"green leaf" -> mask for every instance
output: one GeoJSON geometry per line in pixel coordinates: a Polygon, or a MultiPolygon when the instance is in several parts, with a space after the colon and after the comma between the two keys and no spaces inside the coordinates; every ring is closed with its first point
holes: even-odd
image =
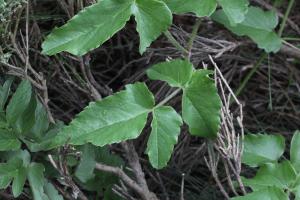
{"type": "Polygon", "coordinates": [[[89,142],[97,146],[103,146],[108,144],[117,143],[126,140],[135,138],[139,136],[146,123],[148,114],[154,106],[154,98],[152,94],[144,83],[135,83],[137,84],[127,85],[125,91],[123,91],[99,101],[92,103],[73,120],[70,125],[64,128],[56,137],[51,139],[53,141],[49,148],[53,148],[68,143],[75,145],[81,145],[89,142]]]}
{"type": "Polygon", "coordinates": [[[294,167],[297,171],[298,172],[300,172],[300,158],[299,160],[300,156],[300,131],[296,131],[293,136],[291,143],[290,152],[290,159],[294,167]]]}
{"type": "Polygon", "coordinates": [[[270,186],[272,186],[283,189],[290,189],[293,185],[294,181],[295,181],[297,176],[295,170],[289,161],[285,161],[281,163],[267,163],[262,166],[261,167],[254,178],[248,179],[243,180],[243,182],[246,186],[250,186],[254,191],[260,190],[270,186]]]}
{"type": "Polygon", "coordinates": [[[10,184],[12,180],[12,177],[10,176],[0,176],[0,189],[4,189],[8,187],[10,184]]]}
{"type": "Polygon", "coordinates": [[[231,25],[224,11],[221,10],[216,12],[212,17],[215,21],[224,25],[228,29],[239,36],[248,36],[257,44],[259,48],[264,49],[267,53],[272,52],[276,53],[280,49],[282,44],[282,40],[278,36],[273,30],[278,24],[278,19],[274,11],[269,11],[265,12],[259,8],[253,7],[249,7],[248,12],[244,21],[234,26],[231,25]]]}
{"type": "Polygon", "coordinates": [[[242,162],[250,166],[254,167],[259,166],[265,163],[271,162],[275,162],[280,158],[284,151],[285,147],[285,141],[284,137],[280,135],[275,135],[249,134],[245,136],[244,143],[244,149],[242,158],[242,162]]]}
{"type": "Polygon", "coordinates": [[[27,175],[31,190],[33,195],[33,199],[36,200],[48,200],[43,188],[45,183],[44,178],[44,167],[42,164],[36,163],[31,163],[28,169],[28,175],[27,175]]]}
{"type": "Polygon", "coordinates": [[[26,168],[22,166],[20,166],[17,171],[14,177],[13,183],[12,186],[12,190],[14,197],[17,197],[22,194],[23,189],[25,184],[27,172],[26,168]]]}
{"type": "Polygon", "coordinates": [[[135,17],[137,24],[137,30],[140,36],[140,46],[139,48],[141,55],[151,43],[160,36],[162,32],[166,31],[172,23],[172,13],[164,2],[156,0],[134,0],[132,7],[132,12],[135,17]]]}
{"type": "Polygon", "coordinates": [[[33,139],[27,140],[29,139],[22,139],[22,140],[27,146],[30,150],[32,152],[36,152],[46,150],[50,148],[52,141],[53,137],[54,139],[58,133],[59,132],[61,131],[64,126],[65,125],[61,122],[59,121],[54,124],[50,124],[49,129],[43,136],[44,137],[40,138],[39,137],[32,140],[33,139]]]}
{"type": "Polygon", "coordinates": [[[194,13],[199,17],[209,16],[216,10],[217,4],[216,0],[184,0],[186,1],[178,0],[162,0],[166,3],[173,13],[177,14],[181,14],[185,13],[190,12],[194,13]]]}
{"type": "Polygon", "coordinates": [[[280,189],[275,187],[270,187],[262,190],[247,194],[246,196],[242,196],[231,198],[231,200],[289,200],[289,196],[280,189]]]}
{"type": "MultiPolygon", "coordinates": [[[[88,181],[81,185],[85,190],[92,191],[102,192],[104,191],[111,190],[113,185],[119,182],[119,178],[113,174],[96,170],[94,172],[95,176],[93,179],[89,179],[88,181]]],[[[92,146],[90,147],[94,147],[94,149],[96,157],[96,161],[99,162],[103,163],[107,165],[121,167],[125,165],[123,161],[120,157],[115,154],[112,154],[109,150],[107,146],[101,147],[92,146]]]]}
{"type": "Polygon", "coordinates": [[[165,107],[159,107],[153,110],[153,119],[151,125],[152,129],[147,145],[147,149],[146,151],[149,157],[150,162],[154,168],[160,169],[166,166],[170,158],[173,151],[174,146],[177,142],[180,131],[180,127],[182,124],[182,120],[180,116],[172,107],[168,107],[164,106],[165,107]]]}
{"type": "Polygon", "coordinates": [[[222,6],[223,10],[230,22],[231,26],[234,26],[239,23],[243,22],[248,11],[249,0],[218,0],[219,4],[222,6]]]}
{"type": "Polygon", "coordinates": [[[35,121],[34,126],[30,129],[31,138],[38,139],[42,139],[49,127],[49,122],[47,113],[43,105],[37,99],[37,103],[35,111],[35,121]]]}
{"type": "Polygon", "coordinates": [[[42,45],[44,54],[53,55],[63,51],[67,51],[73,54],[78,55],[82,55],[86,53],[90,50],[95,49],[106,41],[113,35],[125,26],[131,15],[131,10],[132,0],[100,0],[99,2],[86,8],[80,12],[68,22],[68,23],[61,27],[53,30],[52,32],[47,38],[42,45]]]}
{"type": "Polygon", "coordinates": [[[37,104],[37,100],[34,94],[32,94],[31,99],[25,110],[19,117],[15,123],[13,127],[17,132],[18,133],[23,136],[28,135],[31,128],[34,126],[35,122],[35,112],[37,104]]]}
{"type": "Polygon", "coordinates": [[[208,70],[199,70],[195,71],[189,84],[184,90],[182,104],[182,110],[183,120],[188,124],[190,132],[192,135],[210,138],[215,138],[218,133],[220,122],[220,116],[221,102],[215,85],[213,80],[209,76],[212,72],[208,70]]]}
{"type": "Polygon", "coordinates": [[[4,151],[15,150],[19,149],[21,147],[21,143],[15,135],[10,131],[2,129],[0,129],[0,151],[4,151]]]}
{"type": "Polygon", "coordinates": [[[140,52],[143,53],[150,44],[154,40],[172,24],[172,15],[165,3],[155,0],[100,0],[99,2],[86,8],[74,17],[66,24],[60,28],[54,29],[52,33],[47,38],[42,45],[44,54],[52,55],[64,51],[66,51],[76,55],[82,55],[93,49],[98,47],[110,38],[117,32],[124,27],[126,23],[130,18],[131,15],[134,15],[137,23],[137,30],[140,35],[140,52]]]}
{"type": "Polygon", "coordinates": [[[153,80],[157,80],[166,81],[170,86],[175,87],[185,87],[185,86],[190,80],[192,76],[193,68],[193,66],[189,61],[178,59],[170,61],[160,63],[151,67],[147,72],[148,77],[153,80]]]}
{"type": "Polygon", "coordinates": [[[84,183],[93,178],[94,178],[94,169],[96,164],[94,147],[92,145],[88,144],[87,144],[83,146],[82,151],[80,162],[75,172],[76,177],[82,182],[84,183]]]}
{"type": "Polygon", "coordinates": [[[10,88],[13,81],[13,79],[9,79],[2,85],[4,86],[0,86],[0,111],[5,109],[4,108],[4,107],[8,98],[10,92],[10,88]]]}
{"type": "Polygon", "coordinates": [[[47,182],[44,187],[45,194],[46,194],[49,200],[64,200],[62,196],[60,195],[59,194],[55,187],[51,184],[52,183],[47,182]]]}
{"type": "Polygon", "coordinates": [[[23,80],[18,87],[16,91],[12,97],[6,109],[6,115],[8,122],[12,125],[16,122],[19,117],[23,114],[30,102],[32,94],[32,90],[30,82],[27,80],[23,80]]]}
{"type": "Polygon", "coordinates": [[[5,180],[2,184],[2,186],[8,186],[8,185],[13,178],[12,188],[13,196],[16,197],[17,197],[22,193],[23,189],[26,179],[26,169],[23,164],[23,162],[22,160],[18,158],[15,158],[6,163],[0,163],[0,176],[1,180],[3,177],[5,180]]]}

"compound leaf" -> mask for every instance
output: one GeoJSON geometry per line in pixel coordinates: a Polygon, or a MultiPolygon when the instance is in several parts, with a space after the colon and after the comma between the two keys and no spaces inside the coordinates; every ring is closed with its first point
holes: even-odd
{"type": "Polygon", "coordinates": [[[166,3],[173,13],[177,14],[181,14],[189,12],[195,13],[198,17],[210,16],[216,9],[217,5],[217,1],[215,0],[184,0],[186,1],[178,0],[164,0],[165,4],[166,3]]]}
{"type": "Polygon", "coordinates": [[[78,55],[82,55],[86,53],[90,50],[94,49],[102,44],[106,41],[113,35],[125,26],[131,15],[131,10],[132,0],[101,0],[97,2],[97,3],[86,8],[80,12],[75,16],[66,24],[59,28],[54,29],[50,35],[47,38],[42,45],[44,54],[53,55],[63,51],[67,51],[73,54],[78,55]]]}
{"type": "Polygon", "coordinates": [[[238,23],[239,23],[243,22],[248,11],[249,0],[218,0],[219,3],[222,7],[224,12],[228,18],[228,21],[229,19],[231,25],[234,26],[238,23]]]}
{"type": "Polygon", "coordinates": [[[113,36],[117,32],[125,26],[131,15],[134,15],[137,23],[137,30],[140,36],[140,53],[143,53],[150,44],[154,40],[172,24],[172,16],[171,12],[165,3],[161,1],[153,0],[143,1],[145,0],[100,0],[97,3],[86,8],[73,17],[68,23],[59,28],[53,30],[51,34],[47,38],[42,45],[44,54],[52,55],[64,51],[66,51],[76,55],[82,55],[93,49],[95,49],[113,36]]]}
{"type": "Polygon", "coordinates": [[[143,53],[146,49],[160,34],[168,29],[172,22],[172,13],[164,2],[155,0],[135,0],[132,6],[132,13],[135,17],[137,24],[137,30],[140,36],[140,53],[143,53]]]}
{"type": "Polygon", "coordinates": [[[290,158],[293,165],[295,169],[299,172],[300,172],[300,132],[298,131],[297,130],[294,134],[294,135],[291,142],[290,153],[290,158]]]}
{"type": "Polygon", "coordinates": [[[50,139],[52,144],[49,144],[48,148],[53,148],[68,143],[75,145],[81,145],[89,142],[97,146],[102,146],[138,137],[146,123],[148,114],[154,106],[154,98],[152,94],[144,83],[135,83],[137,84],[127,85],[125,91],[122,91],[112,96],[106,98],[100,101],[94,102],[88,106],[66,127],[54,138],[50,139]]]}
{"type": "Polygon", "coordinates": [[[150,68],[147,72],[148,77],[153,80],[157,80],[166,81],[170,86],[175,87],[184,87],[190,80],[192,76],[193,68],[193,66],[189,61],[178,59],[174,60],[160,63],[155,65],[150,68]]]}
{"type": "Polygon", "coordinates": [[[279,135],[274,135],[252,134],[248,134],[245,136],[244,143],[244,149],[242,158],[242,162],[250,166],[254,167],[259,166],[265,163],[272,162],[276,162],[280,157],[283,154],[285,146],[285,141],[283,136],[279,135]]]}
{"type": "Polygon", "coordinates": [[[208,76],[212,72],[208,70],[198,70],[194,72],[194,73],[188,85],[184,90],[183,95],[182,106],[182,110],[183,120],[188,124],[190,132],[192,135],[205,137],[210,138],[215,138],[218,132],[220,123],[220,116],[221,102],[215,85],[213,80],[208,76]]]}
{"type": "Polygon", "coordinates": [[[289,198],[287,194],[282,190],[278,188],[274,187],[270,187],[251,193],[247,194],[246,196],[242,196],[231,198],[231,200],[289,200],[289,198]]]}
{"type": "Polygon", "coordinates": [[[278,19],[274,11],[269,11],[265,12],[259,8],[254,7],[250,7],[245,17],[245,20],[240,23],[233,26],[231,25],[229,20],[225,13],[225,11],[221,10],[214,13],[212,17],[217,22],[222,24],[228,29],[239,36],[248,36],[257,44],[259,48],[264,49],[267,53],[272,52],[276,53],[281,48],[282,40],[278,36],[273,30],[278,24],[278,19]]]}
{"type": "Polygon", "coordinates": [[[154,168],[160,169],[166,166],[170,158],[173,151],[174,146],[177,142],[180,131],[180,127],[182,124],[182,120],[180,116],[172,107],[162,106],[164,107],[159,107],[153,110],[153,120],[151,125],[152,129],[147,145],[147,149],[146,151],[149,157],[150,162],[154,168]]]}

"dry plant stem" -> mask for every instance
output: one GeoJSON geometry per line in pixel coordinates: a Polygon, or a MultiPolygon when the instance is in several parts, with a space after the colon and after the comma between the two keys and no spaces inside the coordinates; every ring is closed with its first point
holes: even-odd
{"type": "Polygon", "coordinates": [[[87,86],[91,93],[94,99],[99,100],[103,99],[102,98],[101,94],[98,91],[91,82],[90,79],[87,74],[86,69],[88,66],[87,67],[84,60],[81,56],[81,58],[79,58],[80,62],[80,65],[81,71],[83,75],[86,82],[87,86]]]}
{"type": "Polygon", "coordinates": [[[187,55],[189,54],[188,50],[187,50],[175,39],[171,33],[167,30],[167,31],[164,32],[164,34],[171,43],[179,50],[184,54],[182,55],[187,55]]]}
{"type": "Polygon", "coordinates": [[[143,188],[139,185],[126,174],[121,168],[117,167],[109,166],[104,164],[98,163],[97,162],[95,168],[98,170],[114,174],[119,177],[122,181],[141,196],[142,198],[146,200],[147,198],[147,197],[144,192],[143,188]]]}
{"type": "Polygon", "coordinates": [[[205,157],[205,161],[215,180],[217,185],[222,193],[226,200],[229,200],[230,198],[228,194],[224,188],[221,182],[217,173],[218,159],[214,153],[212,141],[208,141],[207,145],[208,151],[208,161],[205,157]]]}
{"type": "Polygon", "coordinates": [[[180,200],[184,200],[184,187],[185,179],[185,175],[183,172],[182,176],[181,189],[180,196],[180,200]]]}
{"type": "Polygon", "coordinates": [[[133,171],[136,178],[137,182],[141,187],[146,198],[144,199],[147,200],[158,200],[158,199],[155,194],[150,191],[147,184],[144,173],[139,160],[139,157],[131,140],[126,142],[123,142],[122,145],[126,153],[126,154],[128,161],[129,164],[133,171]]]}
{"type": "Polygon", "coordinates": [[[236,193],[231,180],[230,169],[235,176],[241,190],[243,194],[246,194],[246,191],[241,179],[240,175],[241,169],[241,158],[243,150],[243,143],[239,142],[244,139],[244,130],[242,122],[243,120],[243,108],[241,104],[238,100],[233,91],[232,91],[217,65],[210,56],[211,63],[214,65],[216,73],[215,74],[216,83],[219,88],[220,92],[220,96],[222,100],[223,105],[221,111],[221,127],[217,142],[219,142],[215,144],[215,148],[219,153],[222,157],[224,162],[226,172],[228,176],[229,187],[230,186],[234,193],[236,193]],[[230,111],[230,103],[233,100],[239,107],[239,115],[235,118],[240,128],[239,135],[237,134],[235,126],[233,121],[234,119],[232,114],[230,111]],[[225,88],[229,92],[229,96],[225,95],[225,88]]]}
{"type": "MultiPolygon", "coordinates": [[[[88,199],[80,189],[74,182],[71,177],[68,171],[68,168],[66,163],[64,159],[64,161],[61,161],[62,160],[61,157],[63,157],[62,155],[58,156],[60,157],[60,162],[57,164],[54,160],[51,154],[48,155],[49,161],[52,165],[59,173],[64,179],[64,180],[68,185],[68,186],[72,188],[74,198],[76,199],[78,198],[81,200],[88,200],[88,199]]],[[[67,195],[63,193],[62,193],[65,197],[67,195]]]]}
{"type": "Polygon", "coordinates": [[[227,161],[223,158],[223,161],[225,170],[227,177],[228,184],[230,187],[235,196],[239,196],[239,195],[236,190],[233,184],[230,171],[228,167],[227,161]]]}

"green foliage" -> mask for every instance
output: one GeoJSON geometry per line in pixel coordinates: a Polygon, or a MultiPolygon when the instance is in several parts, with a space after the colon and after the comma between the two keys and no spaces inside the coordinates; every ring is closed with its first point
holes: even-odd
{"type": "MultiPolygon", "coordinates": [[[[181,116],[172,108],[163,106],[164,103],[155,106],[154,99],[152,94],[144,83],[136,83],[126,86],[126,90],[117,93],[102,100],[92,103],[76,116],[74,120],[67,126],[62,129],[55,138],[50,138],[42,143],[48,149],[58,147],[67,143],[75,145],[83,145],[87,143],[91,143],[97,146],[102,146],[136,138],[140,135],[147,121],[149,113],[152,113],[152,131],[150,134],[146,151],[149,157],[152,166],[159,169],[165,167],[170,158],[175,144],[176,144],[182,122],[181,116]]],[[[194,70],[192,64],[187,61],[181,60],[175,60],[173,61],[160,63],[149,69],[147,73],[152,79],[166,81],[172,86],[179,87],[184,91],[183,100],[183,118],[190,127],[191,134],[214,139],[217,135],[220,121],[219,115],[221,107],[220,99],[214,81],[208,76],[212,72],[208,70],[194,70]]],[[[76,176],[83,182],[91,177],[94,163],[93,158],[90,158],[84,154],[94,157],[92,152],[86,153],[84,152],[83,157],[77,169],[76,176]]]]}
{"type": "Polygon", "coordinates": [[[244,21],[245,19],[245,15],[246,15],[248,11],[248,7],[249,3],[248,0],[218,0],[219,4],[222,6],[223,10],[227,17],[229,21],[231,26],[235,26],[235,25],[244,21]]]}
{"type": "Polygon", "coordinates": [[[32,90],[31,85],[29,81],[26,80],[21,82],[16,91],[12,97],[6,109],[6,114],[7,120],[11,125],[15,124],[18,119],[25,111],[28,106],[29,106],[32,95],[32,90]]]}
{"type": "Polygon", "coordinates": [[[274,187],[266,187],[265,189],[261,190],[248,194],[249,195],[239,197],[231,198],[233,200],[289,200],[289,199],[288,195],[278,188],[274,187]]]}
{"type": "Polygon", "coordinates": [[[300,156],[300,132],[298,131],[297,130],[294,134],[294,135],[291,142],[290,153],[290,157],[291,161],[297,172],[300,172],[300,158],[299,160],[300,156]]]}
{"type": "Polygon", "coordinates": [[[191,12],[195,13],[198,17],[209,16],[215,11],[217,7],[217,3],[216,0],[184,0],[186,1],[178,0],[163,0],[171,10],[173,13],[180,14],[191,12]]]}
{"type": "MultiPolygon", "coordinates": [[[[68,162],[70,166],[75,167],[74,175],[83,188],[91,191],[104,192],[104,199],[114,199],[109,191],[116,180],[111,174],[95,171],[95,166],[98,161],[115,165],[122,165],[118,157],[113,157],[105,146],[111,144],[137,138],[141,133],[147,123],[148,117],[152,115],[151,132],[148,139],[146,152],[153,167],[160,169],[166,166],[172,154],[173,149],[177,142],[183,121],[188,125],[190,134],[197,136],[213,139],[217,137],[220,125],[220,117],[221,103],[214,80],[210,78],[212,71],[204,69],[195,69],[189,61],[177,59],[167,62],[159,63],[150,68],[147,72],[148,77],[153,80],[165,81],[172,87],[177,87],[182,93],[182,117],[173,108],[165,105],[173,96],[171,95],[161,102],[156,103],[152,94],[144,82],[127,85],[126,89],[104,99],[91,103],[80,113],[75,117],[68,126],[53,125],[48,122],[47,114],[40,102],[36,99],[28,81],[23,81],[9,102],[4,113],[8,90],[6,85],[0,90],[0,104],[4,114],[4,119],[1,126],[4,131],[0,132],[0,141],[3,145],[2,150],[18,150],[23,141],[32,152],[54,149],[66,144],[76,145],[82,153],[79,161],[68,162]],[[8,140],[9,144],[4,144],[8,140]]],[[[146,51],[148,46],[172,25],[172,13],[177,14],[192,12],[200,17],[212,15],[212,19],[224,25],[227,29],[240,36],[248,36],[261,48],[268,52],[277,52],[281,46],[281,40],[274,31],[278,23],[278,19],[274,11],[266,12],[259,8],[249,6],[249,0],[102,0],[84,9],[61,27],[54,29],[43,43],[43,53],[51,55],[64,51],[77,55],[83,55],[101,45],[122,29],[132,16],[136,22],[136,29],[139,34],[140,40],[139,50],[141,54],[146,51]],[[216,11],[219,4],[220,10],[216,11]]],[[[300,134],[295,134],[291,147],[291,162],[277,162],[284,152],[284,138],[280,136],[260,135],[247,135],[244,141],[243,163],[260,168],[256,176],[251,179],[244,179],[245,183],[256,191],[244,197],[238,197],[233,199],[288,199],[285,189],[298,194],[300,189],[296,176],[300,166],[297,160],[300,134]]],[[[44,167],[38,163],[29,163],[25,171],[20,170],[20,176],[4,174],[0,186],[5,187],[12,181],[16,184],[14,193],[19,194],[23,187],[24,174],[28,177],[35,199],[43,199],[48,195],[48,199],[60,199],[54,187],[43,178],[44,167]],[[20,177],[16,182],[15,176],[20,177]]]]}
{"type": "Polygon", "coordinates": [[[118,179],[115,175],[108,173],[100,171],[95,170],[95,166],[96,162],[100,162],[112,166],[123,167],[124,163],[121,158],[115,155],[110,153],[108,147],[98,147],[88,144],[85,145],[81,146],[77,149],[82,151],[82,155],[80,163],[76,169],[75,173],[75,177],[80,180],[79,184],[86,190],[90,191],[94,191],[98,193],[105,191],[102,195],[104,196],[104,199],[111,200],[118,200],[121,198],[117,198],[116,195],[112,194],[112,185],[118,183],[118,179]],[[88,162],[83,162],[88,159],[88,162]],[[89,156],[90,158],[86,158],[89,156]],[[85,176],[84,171],[86,174],[85,176]]]}
{"type": "Polygon", "coordinates": [[[109,39],[113,35],[125,26],[131,15],[134,15],[137,25],[137,30],[140,35],[140,52],[143,53],[150,44],[154,40],[171,25],[172,19],[171,12],[165,4],[159,1],[155,0],[141,1],[143,0],[100,0],[98,3],[86,8],[73,18],[69,22],[63,26],[54,30],[47,38],[47,39],[43,44],[43,52],[47,54],[52,55],[63,51],[67,51],[76,55],[82,55],[99,46],[109,39]]]}
{"type": "MultiPolygon", "coordinates": [[[[255,166],[259,166],[259,170],[255,176],[251,178],[243,178],[243,183],[247,186],[251,188],[254,192],[242,197],[236,197],[231,199],[236,200],[254,200],[259,199],[274,200],[288,200],[291,192],[299,199],[299,194],[300,183],[299,181],[300,173],[296,170],[297,162],[290,162],[289,160],[279,161],[280,157],[283,153],[284,147],[284,138],[272,135],[250,135],[252,134],[246,136],[244,141],[245,149],[243,155],[243,162],[249,165],[255,166]]],[[[296,155],[299,154],[299,146],[296,146],[299,138],[299,133],[297,130],[293,137],[290,151],[291,153],[291,160],[294,160],[296,155]]]]}
{"type": "Polygon", "coordinates": [[[240,36],[247,36],[251,38],[256,44],[257,42],[258,47],[264,49],[267,53],[272,52],[276,53],[280,49],[281,45],[281,40],[273,30],[278,25],[278,19],[274,11],[264,11],[259,8],[255,7],[250,7],[245,17],[245,20],[238,24],[232,25],[225,12],[226,11],[220,10],[218,11],[211,17],[216,21],[224,25],[228,29],[234,33],[240,36]]]}
{"type": "Polygon", "coordinates": [[[189,126],[190,133],[193,135],[198,136],[210,138],[215,138],[218,133],[220,121],[220,116],[221,102],[217,92],[217,90],[213,80],[209,76],[212,72],[208,70],[196,70],[193,74],[189,83],[187,87],[184,88],[183,92],[182,107],[182,111],[183,119],[189,126]]]}
{"type": "Polygon", "coordinates": [[[139,49],[141,54],[146,51],[146,49],[160,34],[168,29],[172,22],[172,17],[171,13],[169,9],[163,2],[155,0],[147,0],[149,1],[141,0],[134,0],[132,7],[132,13],[135,17],[137,24],[137,31],[140,36],[140,47],[139,49]]]}
{"type": "Polygon", "coordinates": [[[126,90],[104,99],[103,100],[92,103],[83,111],[66,127],[60,132],[56,138],[51,138],[52,142],[50,148],[58,147],[66,143],[77,145],[81,145],[89,142],[95,145],[100,146],[119,142],[130,139],[133,139],[139,136],[146,123],[148,114],[154,106],[154,100],[152,95],[144,83],[138,83],[126,86],[126,90]]]}
{"type": "Polygon", "coordinates": [[[266,12],[259,8],[249,7],[249,0],[153,0],[144,1],[142,0],[101,0],[96,3],[84,9],[75,16],[68,22],[60,28],[55,28],[43,43],[43,53],[51,55],[64,51],[77,55],[82,55],[91,50],[96,48],[112,37],[117,32],[123,28],[132,15],[137,23],[136,29],[140,37],[140,53],[142,54],[160,34],[168,29],[172,23],[172,12],[176,14],[181,14],[189,12],[195,13],[198,17],[209,16],[215,13],[212,18],[223,25],[234,33],[240,36],[248,36],[261,48],[268,52],[277,52],[281,46],[281,40],[273,31],[279,22],[274,11],[266,12]],[[223,8],[215,12],[218,4],[223,8]]]}
{"type": "Polygon", "coordinates": [[[86,182],[91,179],[94,178],[94,169],[96,164],[96,160],[95,150],[93,146],[88,144],[82,146],[82,153],[80,162],[76,169],[75,176],[82,182],[86,182]]]}
{"type": "Polygon", "coordinates": [[[245,136],[244,143],[244,149],[243,153],[242,162],[246,164],[253,167],[259,166],[265,163],[272,162],[276,162],[284,152],[285,147],[284,138],[280,135],[268,135],[258,134],[252,135],[254,134],[249,134],[245,136]]]}
{"type": "Polygon", "coordinates": [[[151,123],[152,130],[150,136],[148,140],[147,149],[146,151],[149,157],[151,165],[158,169],[165,167],[170,158],[173,151],[173,146],[177,143],[178,137],[180,133],[180,127],[182,124],[182,120],[175,110],[171,107],[162,106],[155,109],[152,111],[153,116],[152,125],[151,123]]]}
{"type": "Polygon", "coordinates": [[[170,86],[175,87],[181,87],[181,88],[185,87],[190,80],[192,76],[193,70],[193,66],[189,61],[177,59],[167,62],[160,63],[151,67],[147,72],[148,77],[153,80],[159,80],[167,82],[170,86]]]}
{"type": "MultiPolygon", "coordinates": [[[[22,81],[13,95],[9,99],[10,93],[11,79],[3,84],[0,89],[1,102],[3,106],[3,111],[1,112],[0,141],[0,151],[2,151],[0,162],[0,189],[4,189],[11,186],[13,195],[17,198],[23,193],[26,181],[28,181],[31,191],[32,199],[37,200],[62,200],[63,198],[54,187],[47,179],[44,173],[45,169],[51,167],[51,164],[45,160],[41,160],[41,162],[32,161],[30,152],[26,150],[21,150],[21,144],[24,143],[24,148],[28,148],[31,152],[36,152],[48,149],[51,141],[63,127],[63,123],[51,124],[48,119],[47,113],[42,104],[37,100],[36,96],[32,90],[31,85],[28,81],[22,81]],[[7,120],[8,116],[12,119],[12,124],[7,120]],[[18,116],[13,114],[18,112],[18,116]],[[19,127],[26,127],[25,129],[19,127]]],[[[112,185],[118,181],[116,177],[110,174],[104,173],[95,173],[94,170],[96,161],[120,166],[124,164],[119,157],[110,154],[106,148],[101,149],[87,144],[78,147],[78,151],[82,151],[82,155],[74,174],[80,184],[83,184],[85,188],[89,189],[90,185],[94,185],[96,191],[100,193],[106,190],[111,190],[112,185]],[[99,179],[101,182],[101,187],[99,184],[99,179]]],[[[137,88],[132,98],[136,97],[136,101],[143,96],[145,91],[141,90],[140,94],[137,88]]],[[[140,101],[142,107],[149,103],[154,103],[152,98],[140,101]]],[[[105,192],[104,197],[113,200],[118,199],[109,192],[105,192]]],[[[143,88],[143,84],[137,87],[143,88]]],[[[71,162],[69,162],[68,166],[71,167],[71,162]]]]}

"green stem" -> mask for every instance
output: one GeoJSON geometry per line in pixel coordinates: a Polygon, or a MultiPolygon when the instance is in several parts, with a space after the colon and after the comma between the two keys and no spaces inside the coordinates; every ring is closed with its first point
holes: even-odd
{"type": "MultiPolygon", "coordinates": [[[[197,34],[199,28],[201,23],[201,19],[199,17],[196,22],[193,28],[188,44],[188,50],[185,49],[172,35],[168,30],[165,32],[164,33],[167,38],[178,50],[182,51],[185,56],[189,61],[190,59],[192,46],[197,34]]],[[[167,103],[173,98],[181,92],[182,88],[179,88],[174,91],[168,96],[155,106],[155,108],[165,105],[167,103]]]]}
{"type": "Polygon", "coordinates": [[[250,79],[254,74],[257,70],[268,54],[267,53],[263,53],[260,57],[256,64],[254,66],[244,79],[235,93],[236,96],[239,96],[240,94],[244,89],[246,85],[250,79]]]}
{"type": "Polygon", "coordinates": [[[195,39],[197,35],[197,33],[199,29],[201,22],[201,18],[198,18],[196,21],[195,26],[194,24],[193,28],[190,38],[188,42],[188,54],[186,56],[188,60],[189,58],[189,61],[191,56],[193,44],[195,39]]]}
{"type": "Polygon", "coordinates": [[[286,11],[284,17],[280,26],[280,28],[278,32],[279,37],[281,37],[283,33],[288,17],[294,4],[295,0],[290,0],[286,11]]]}
{"type": "Polygon", "coordinates": [[[167,38],[178,50],[183,51],[181,52],[185,55],[188,54],[188,51],[175,39],[171,33],[167,30],[167,31],[164,32],[164,34],[167,38]]]}
{"type": "Polygon", "coordinates": [[[159,107],[164,105],[168,102],[178,94],[180,93],[182,89],[180,88],[179,88],[174,91],[168,96],[156,105],[155,108],[159,107]]]}

